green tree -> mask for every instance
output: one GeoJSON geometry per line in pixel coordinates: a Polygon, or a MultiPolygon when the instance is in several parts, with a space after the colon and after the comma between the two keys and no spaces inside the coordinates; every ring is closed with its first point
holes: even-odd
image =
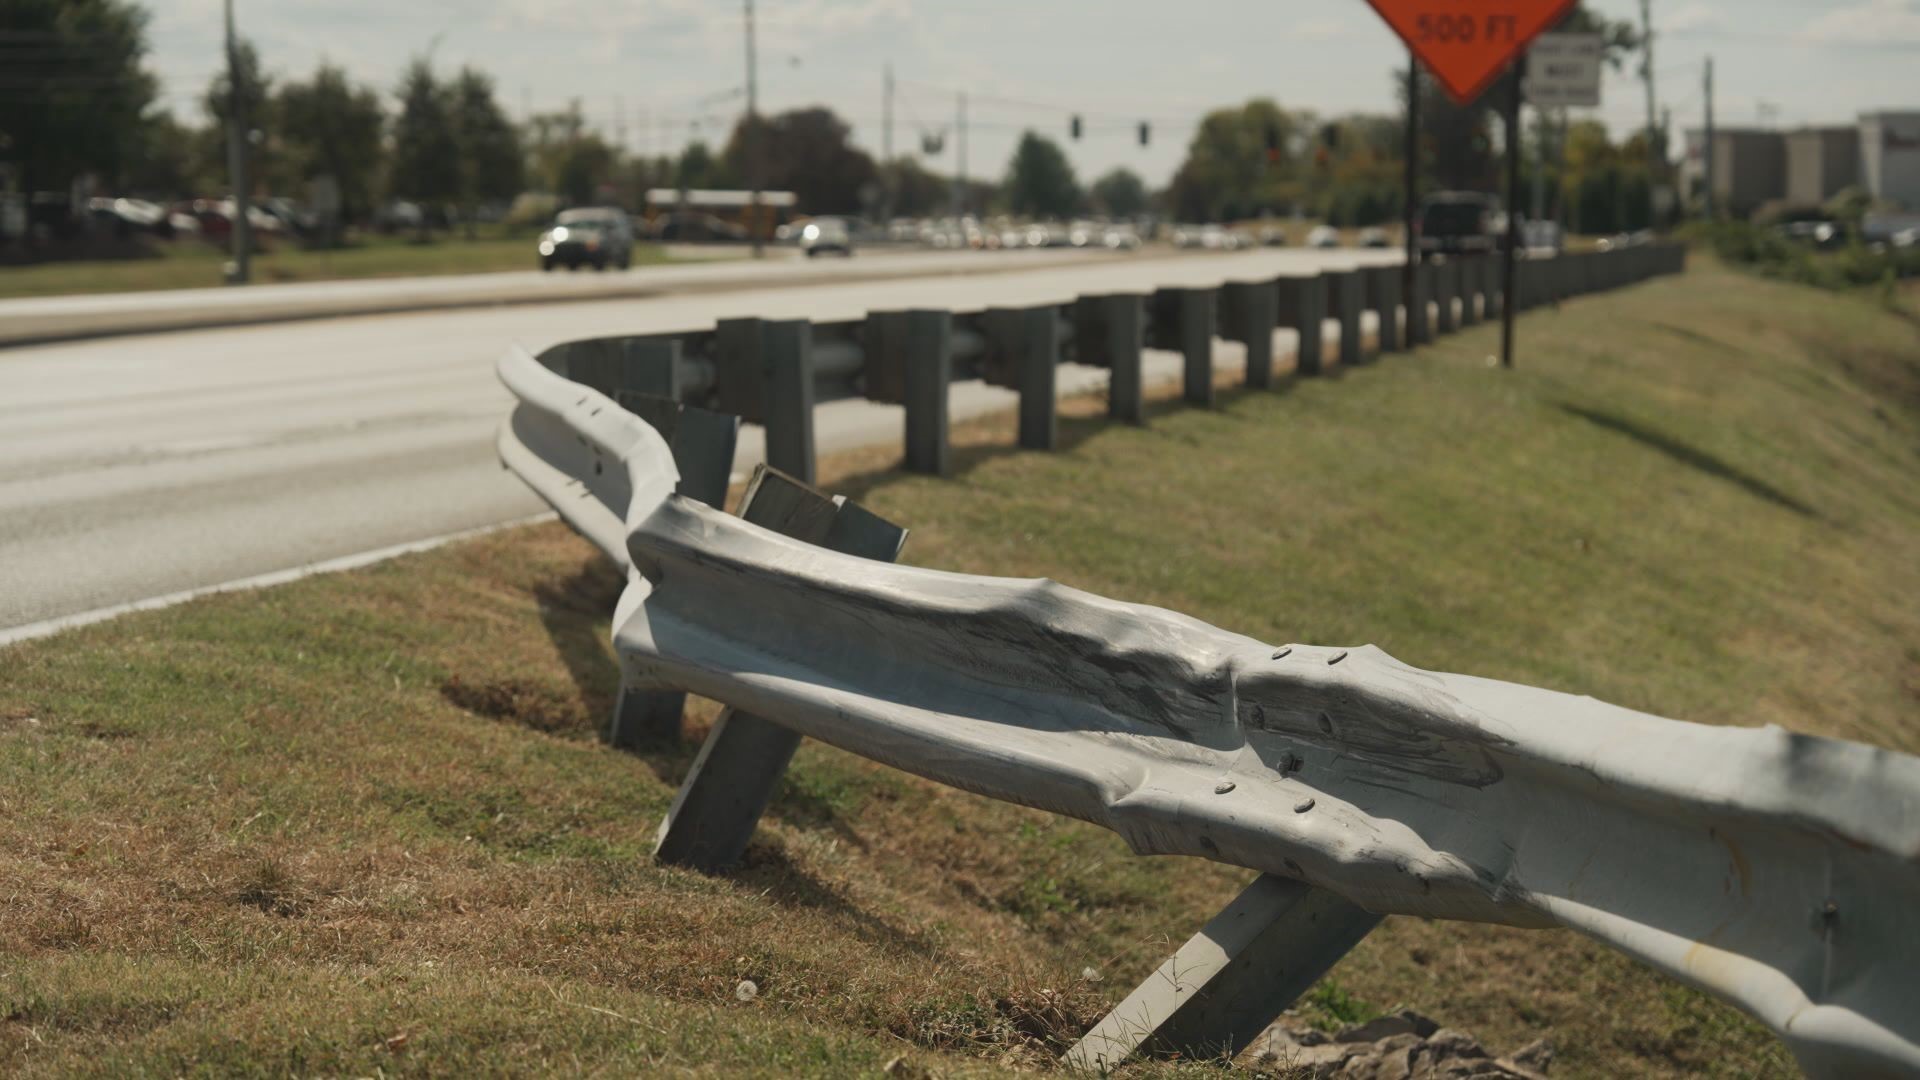
{"type": "Polygon", "coordinates": [[[1090,190],[1091,202],[1099,212],[1114,218],[1132,218],[1142,213],[1148,208],[1149,196],[1145,183],[1136,173],[1123,167],[1113,169],[1094,182],[1090,190]]]}
{"type": "Polygon", "coordinates": [[[878,194],[877,169],[871,157],[850,144],[851,130],[834,112],[822,107],[808,107],[737,123],[722,154],[727,171],[740,183],[752,177],[750,154],[757,151],[762,168],[761,177],[765,189],[793,191],[802,213],[853,213],[865,210],[878,194]],[[750,145],[750,136],[762,140],[757,148],[750,145]]]}
{"type": "Polygon", "coordinates": [[[420,230],[424,240],[433,213],[459,197],[461,185],[460,148],[453,124],[447,88],[437,79],[426,58],[417,58],[410,64],[396,93],[401,105],[394,129],[390,184],[393,195],[419,204],[422,211],[420,230]]]}
{"type": "Polygon", "coordinates": [[[893,213],[900,216],[921,217],[937,214],[950,206],[952,199],[952,184],[949,179],[932,173],[912,157],[903,156],[880,166],[881,182],[891,196],[893,213]]]}
{"type": "Polygon", "coordinates": [[[383,152],[385,114],[379,93],[371,87],[353,85],[342,68],[322,62],[308,80],[286,83],[278,92],[276,105],[284,163],[289,178],[302,184],[329,176],[339,188],[341,221],[365,221],[373,212],[383,152]]]}
{"type": "Polygon", "coordinates": [[[143,64],[147,49],[147,12],[127,0],[0,0],[0,161],[11,165],[23,190],[61,190],[86,173],[114,182],[134,169],[155,94],[155,81],[143,64]]]}
{"type": "Polygon", "coordinates": [[[687,146],[676,163],[673,174],[673,185],[679,189],[724,188],[730,185],[730,179],[726,174],[722,165],[704,142],[695,141],[687,146]]]}
{"type": "Polygon", "coordinates": [[[1290,209],[1304,197],[1307,115],[1288,112],[1270,99],[1256,99],[1237,107],[1215,110],[1204,117],[1188,146],[1187,157],[1173,179],[1169,193],[1175,215],[1187,220],[1216,220],[1251,217],[1290,209]]]}
{"type": "Polygon", "coordinates": [[[1066,217],[1078,212],[1083,201],[1082,193],[1066,156],[1057,144],[1031,131],[1026,131],[1021,137],[1013,154],[1002,189],[1008,208],[1017,214],[1039,217],[1066,217]]]}
{"type": "Polygon", "coordinates": [[[621,160],[618,152],[597,134],[587,129],[578,101],[573,101],[565,111],[534,116],[528,125],[527,146],[534,181],[546,190],[557,193],[566,205],[586,205],[602,201],[601,190],[617,190],[620,185],[621,160]]]}
{"type": "Polygon", "coordinates": [[[463,218],[471,236],[480,202],[503,202],[517,195],[524,187],[525,164],[518,133],[498,104],[491,78],[469,66],[461,70],[449,89],[451,118],[459,151],[458,196],[463,218]]]}

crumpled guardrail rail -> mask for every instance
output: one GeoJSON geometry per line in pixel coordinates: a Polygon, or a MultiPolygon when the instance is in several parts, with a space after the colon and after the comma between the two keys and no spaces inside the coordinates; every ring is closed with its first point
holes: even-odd
{"type": "Polygon", "coordinates": [[[499,439],[503,460],[630,575],[615,615],[615,641],[629,679],[700,694],[865,757],[963,789],[1104,825],[1142,854],[1187,854],[1306,882],[1375,912],[1580,930],[1683,981],[1734,1002],[1779,1032],[1810,1074],[1903,1076],[1920,1070],[1920,758],[1786,731],[1687,724],[1552,691],[1408,667],[1375,648],[1262,643],[1168,611],[1101,598],[1050,582],[979,577],[875,563],[794,541],[671,493],[677,476],[667,445],[649,426],[514,349],[498,367],[519,402],[499,439]]]}

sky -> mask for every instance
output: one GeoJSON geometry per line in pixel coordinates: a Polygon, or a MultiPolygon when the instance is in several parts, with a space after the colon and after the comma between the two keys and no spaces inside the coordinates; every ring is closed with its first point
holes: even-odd
{"type": "MultiPolygon", "coordinates": [[[[1395,110],[1392,72],[1405,63],[1405,49],[1361,0],[758,0],[759,102],[764,113],[822,103],[850,122],[856,143],[877,154],[884,148],[883,72],[891,64],[896,81],[893,147],[905,154],[926,134],[945,134],[945,151],[923,162],[943,174],[955,169],[957,94],[969,94],[966,173],[998,178],[1021,132],[1030,128],[1060,141],[1083,180],[1124,165],[1159,186],[1172,176],[1199,119],[1208,109],[1262,95],[1325,115],[1395,110]],[[1068,140],[1069,116],[1085,117],[1085,137],[1068,140]],[[1149,146],[1137,145],[1140,121],[1152,125],[1149,146]]],[[[502,102],[512,115],[558,110],[577,99],[590,124],[642,154],[674,153],[696,137],[718,145],[744,107],[745,57],[742,4],[733,0],[236,0],[236,21],[276,78],[305,77],[323,59],[390,93],[410,58],[427,52],[443,71],[470,65],[494,75],[502,102]]],[[[1654,70],[1658,100],[1680,130],[1701,125],[1703,58],[1714,57],[1718,124],[1769,126],[1846,123],[1868,108],[1920,108],[1920,0],[1651,0],[1656,34],[1654,70]]],[[[222,60],[222,0],[146,0],[152,12],[150,60],[168,105],[182,118],[202,119],[200,97],[222,60]]],[[[1605,78],[1602,106],[1588,112],[1622,134],[1645,122],[1645,90],[1632,68],[1605,78]]],[[[1589,7],[1612,18],[1639,18],[1639,0],[1588,0],[1589,7]]]]}

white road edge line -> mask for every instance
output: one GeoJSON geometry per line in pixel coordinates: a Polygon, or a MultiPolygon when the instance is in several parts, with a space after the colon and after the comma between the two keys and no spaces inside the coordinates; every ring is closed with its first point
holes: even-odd
{"type": "Polygon", "coordinates": [[[548,512],[321,561],[283,570],[101,608],[0,630],[0,648],[104,621],[134,612],[163,609],[215,593],[260,589],[289,583],[306,577],[356,569],[401,556],[423,552],[452,543],[508,529],[558,520],[558,514],[548,512]]]}

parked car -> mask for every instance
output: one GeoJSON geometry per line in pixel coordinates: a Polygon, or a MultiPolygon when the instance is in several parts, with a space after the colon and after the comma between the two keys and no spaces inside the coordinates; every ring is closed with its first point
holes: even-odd
{"type": "Polygon", "coordinates": [[[1330,249],[1339,247],[1340,243],[1338,230],[1328,225],[1320,225],[1313,228],[1308,234],[1307,243],[1309,247],[1320,249],[1330,249]]]}
{"type": "Polygon", "coordinates": [[[1283,226],[1273,225],[1262,226],[1259,232],[1259,241],[1263,246],[1272,247],[1286,247],[1289,243],[1289,237],[1287,231],[1283,226]]]}
{"type": "Polygon", "coordinates": [[[799,236],[799,247],[809,259],[825,253],[836,253],[850,258],[855,251],[852,232],[846,220],[835,217],[818,217],[810,220],[801,228],[799,236]]]}
{"type": "Polygon", "coordinates": [[[1497,248],[1504,224],[1498,201],[1483,192],[1451,192],[1436,192],[1424,198],[1417,226],[1419,250],[1424,254],[1459,254],[1491,252],[1497,248]]]}
{"type": "Polygon", "coordinates": [[[542,269],[550,272],[559,264],[575,271],[585,264],[604,272],[610,265],[624,270],[631,265],[634,231],[630,220],[623,210],[613,207],[595,207],[566,210],[557,215],[553,226],[541,235],[538,246],[542,269]]]}
{"type": "Polygon", "coordinates": [[[1371,249],[1384,249],[1390,247],[1388,235],[1385,229],[1377,226],[1371,226],[1361,230],[1358,236],[1358,246],[1371,249]]]}

